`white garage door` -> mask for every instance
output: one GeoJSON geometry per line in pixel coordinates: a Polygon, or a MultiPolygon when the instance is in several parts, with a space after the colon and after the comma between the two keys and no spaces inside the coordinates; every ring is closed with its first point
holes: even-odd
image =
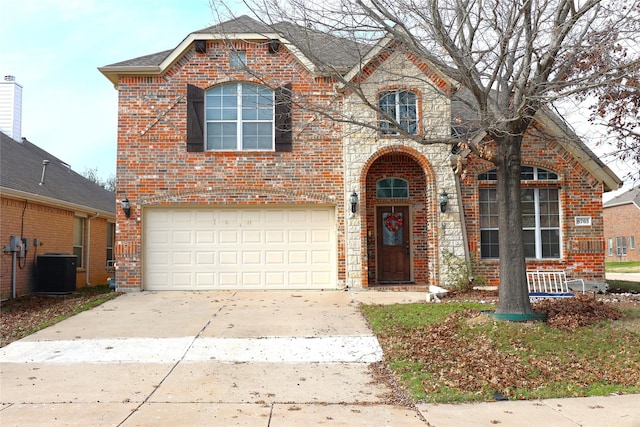
{"type": "Polygon", "coordinates": [[[144,255],[143,287],[150,290],[266,289],[336,289],[336,266],[335,211],[334,207],[314,207],[244,208],[149,208],[144,210],[143,233],[144,255]]]}

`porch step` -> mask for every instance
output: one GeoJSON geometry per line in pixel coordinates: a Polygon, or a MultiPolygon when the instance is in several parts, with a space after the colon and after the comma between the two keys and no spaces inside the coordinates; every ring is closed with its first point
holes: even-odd
{"type": "Polygon", "coordinates": [[[394,292],[429,292],[429,285],[411,284],[377,284],[375,285],[371,285],[366,289],[373,291],[378,291],[387,292],[385,291],[394,292]]]}

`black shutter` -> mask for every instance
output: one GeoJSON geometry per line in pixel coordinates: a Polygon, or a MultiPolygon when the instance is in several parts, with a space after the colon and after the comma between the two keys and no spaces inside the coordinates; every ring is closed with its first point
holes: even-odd
{"type": "Polygon", "coordinates": [[[275,151],[280,152],[292,152],[292,118],[291,114],[292,98],[292,86],[290,83],[283,86],[276,88],[275,93],[275,151]]]}
{"type": "Polygon", "coordinates": [[[204,152],[204,90],[196,86],[188,84],[187,87],[187,152],[204,152]]]}

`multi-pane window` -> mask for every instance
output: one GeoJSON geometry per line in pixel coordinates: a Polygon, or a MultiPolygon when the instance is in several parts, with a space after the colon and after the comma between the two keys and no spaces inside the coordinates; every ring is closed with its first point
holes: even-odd
{"type": "Polygon", "coordinates": [[[627,254],[627,249],[626,240],[625,236],[619,236],[617,237],[616,238],[616,255],[619,256],[626,256],[627,254]]]}
{"type": "Polygon", "coordinates": [[[629,239],[629,248],[630,250],[634,250],[635,248],[635,238],[634,236],[630,236],[629,239]]]}
{"type": "Polygon", "coordinates": [[[274,150],[274,91],[267,87],[251,83],[233,83],[214,87],[206,91],[205,107],[206,115],[206,150],[274,150]]]}
{"type": "Polygon", "coordinates": [[[74,217],[73,238],[73,253],[77,258],[77,268],[83,268],[83,251],[84,233],[84,229],[85,219],[81,217],[74,217]]]}
{"type": "Polygon", "coordinates": [[[106,258],[107,262],[114,259],[114,253],[115,231],[115,223],[107,223],[107,235],[106,254],[106,258]]]}
{"type": "Polygon", "coordinates": [[[398,127],[395,123],[399,124],[399,128],[404,130],[410,134],[417,134],[418,127],[417,108],[417,97],[415,93],[407,90],[399,90],[395,91],[387,91],[379,94],[379,106],[382,113],[379,119],[379,123],[382,135],[394,135],[398,134],[398,127]]]}
{"type": "MultiPolygon", "coordinates": [[[[526,187],[521,190],[523,233],[525,256],[529,258],[560,258],[560,205],[558,188],[546,188],[526,187]]],[[[480,188],[479,193],[479,199],[481,254],[481,258],[499,258],[499,253],[498,235],[499,237],[498,216],[497,190],[493,188],[480,188]]],[[[541,181],[558,180],[556,173],[544,169],[533,167],[522,167],[522,173],[521,177],[523,181],[541,181]]],[[[496,177],[495,171],[490,171],[479,175],[479,181],[495,181],[496,177]]]]}
{"type": "Polygon", "coordinates": [[[376,186],[376,197],[380,199],[387,198],[409,198],[409,188],[408,181],[400,178],[385,178],[377,181],[376,186]]]}

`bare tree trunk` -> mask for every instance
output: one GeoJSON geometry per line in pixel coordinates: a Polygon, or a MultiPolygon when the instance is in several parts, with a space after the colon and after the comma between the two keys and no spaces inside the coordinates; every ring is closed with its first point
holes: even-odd
{"type": "Polygon", "coordinates": [[[533,312],[529,299],[526,278],[526,269],[522,229],[522,218],[520,180],[521,176],[521,137],[515,136],[505,136],[498,143],[496,160],[497,172],[497,194],[499,225],[500,280],[499,293],[499,300],[496,313],[505,314],[527,314],[533,312]]]}

